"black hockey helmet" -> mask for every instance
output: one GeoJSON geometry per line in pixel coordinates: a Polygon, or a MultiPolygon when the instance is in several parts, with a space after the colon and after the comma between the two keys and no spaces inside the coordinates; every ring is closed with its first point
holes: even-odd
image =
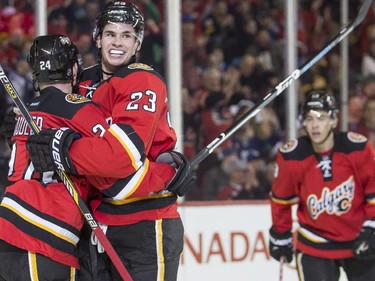
{"type": "Polygon", "coordinates": [[[305,102],[302,108],[301,116],[302,120],[304,120],[306,116],[306,114],[312,110],[315,111],[322,111],[327,112],[334,121],[337,117],[338,110],[336,106],[336,102],[334,97],[325,90],[319,89],[313,89],[315,90],[311,90],[307,93],[307,97],[305,102]]]}
{"type": "Polygon", "coordinates": [[[111,22],[124,23],[129,24],[133,26],[136,34],[137,39],[142,43],[144,32],[144,18],[139,11],[138,7],[132,3],[128,3],[120,1],[113,2],[109,2],[98,15],[96,19],[96,26],[93,32],[93,36],[94,40],[101,34],[106,24],[111,22]]]}
{"type": "Polygon", "coordinates": [[[78,63],[78,75],[80,75],[82,68],[82,60],[78,52],[77,47],[73,44],[69,38],[63,35],[46,35],[44,36],[40,36],[35,38],[29,52],[27,60],[33,72],[34,82],[38,83],[56,81],[69,81],[73,79],[73,67],[76,62],[78,63]]]}

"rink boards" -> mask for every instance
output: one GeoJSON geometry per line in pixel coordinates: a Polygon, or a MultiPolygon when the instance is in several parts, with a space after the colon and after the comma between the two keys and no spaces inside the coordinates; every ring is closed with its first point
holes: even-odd
{"type": "MultiPolygon", "coordinates": [[[[229,280],[236,281],[254,280],[259,281],[267,281],[280,280],[280,267],[278,262],[271,258],[268,252],[268,231],[271,225],[271,213],[268,201],[239,201],[233,202],[221,201],[213,202],[190,202],[182,203],[179,210],[184,223],[185,233],[185,244],[179,272],[178,281],[200,281],[206,280],[225,281],[229,280]]],[[[283,265],[282,272],[284,281],[298,281],[294,261],[290,264],[283,265]]],[[[346,281],[344,277],[339,281],[346,281]]]]}

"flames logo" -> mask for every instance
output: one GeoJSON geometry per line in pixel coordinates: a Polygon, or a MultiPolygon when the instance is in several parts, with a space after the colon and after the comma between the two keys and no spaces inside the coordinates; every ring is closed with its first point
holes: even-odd
{"type": "Polygon", "coordinates": [[[141,63],[134,63],[132,64],[131,64],[127,67],[130,69],[139,69],[148,70],[150,71],[154,69],[148,65],[141,63]]]}
{"type": "Polygon", "coordinates": [[[294,150],[297,146],[298,144],[298,140],[296,139],[292,139],[290,140],[286,143],[280,147],[280,151],[284,153],[290,152],[294,150]]]}
{"type": "Polygon", "coordinates": [[[364,136],[360,134],[352,132],[348,132],[348,134],[347,135],[349,140],[355,143],[362,143],[367,141],[367,138],[364,136]]]}
{"type": "Polygon", "coordinates": [[[87,98],[77,94],[68,94],[65,96],[65,100],[70,103],[81,103],[88,102],[91,100],[87,98]]]}

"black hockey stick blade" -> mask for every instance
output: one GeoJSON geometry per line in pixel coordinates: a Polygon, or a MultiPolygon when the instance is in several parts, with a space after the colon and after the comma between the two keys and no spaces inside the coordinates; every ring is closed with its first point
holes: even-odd
{"type": "Polygon", "coordinates": [[[308,60],[290,74],[287,78],[282,81],[256,105],[238,119],[233,125],[220,135],[204,148],[192,159],[191,164],[195,168],[219,146],[248,121],[285,90],[304,73],[308,70],[318,61],[347,36],[362,22],[367,14],[372,1],[373,0],[365,0],[362,5],[355,19],[344,28],[313,57],[308,60]]]}
{"type": "MultiPolygon", "coordinates": [[[[98,239],[107,253],[109,257],[118,271],[122,278],[127,281],[134,281],[108,239],[105,235],[103,231],[99,226],[87,206],[78,192],[73,182],[65,171],[57,170],[57,172],[64,184],[67,190],[81,212],[86,221],[89,225],[94,233],[97,235],[98,239]]],[[[23,102],[13,85],[5,73],[1,64],[0,67],[0,79],[5,89],[17,107],[18,107],[26,121],[34,133],[38,134],[41,131],[35,122],[26,106],[23,102]]]]}

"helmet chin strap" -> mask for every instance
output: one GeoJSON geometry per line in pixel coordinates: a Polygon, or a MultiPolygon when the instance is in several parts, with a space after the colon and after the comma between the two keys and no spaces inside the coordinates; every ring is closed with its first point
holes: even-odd
{"type": "Polygon", "coordinates": [[[40,89],[39,84],[36,77],[33,75],[33,77],[32,81],[33,87],[35,91],[39,91],[40,89]]]}
{"type": "Polygon", "coordinates": [[[108,72],[104,70],[103,69],[102,67],[101,71],[105,74],[111,76],[113,75],[113,71],[112,73],[110,72],[108,72]]]}

